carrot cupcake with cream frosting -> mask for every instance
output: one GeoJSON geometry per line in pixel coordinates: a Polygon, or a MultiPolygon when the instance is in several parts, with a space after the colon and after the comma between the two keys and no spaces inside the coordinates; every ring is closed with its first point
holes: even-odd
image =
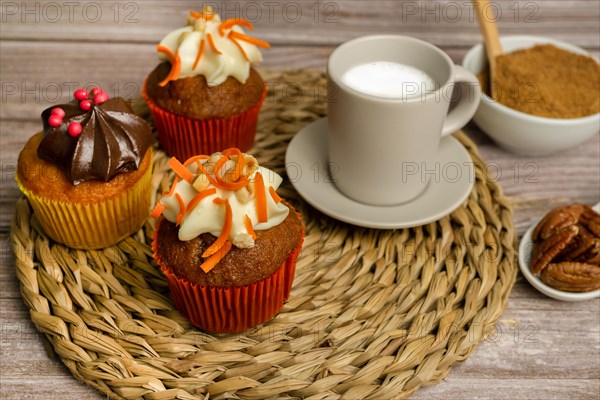
{"type": "Polygon", "coordinates": [[[277,195],[276,190],[283,180],[279,175],[259,165],[254,157],[233,148],[208,156],[194,156],[182,164],[173,157],[169,164],[177,174],[170,191],[159,200],[152,214],[158,220],[152,245],[155,258],[167,278],[176,308],[196,326],[210,332],[241,332],[268,321],[279,312],[290,293],[297,258],[303,241],[304,229],[301,219],[292,207],[277,195]]]}
{"type": "Polygon", "coordinates": [[[209,6],[200,13],[190,12],[186,26],[167,34],[157,47],[157,53],[161,62],[148,76],[144,85],[143,94],[154,116],[161,146],[171,155],[183,160],[197,154],[209,154],[234,146],[244,151],[248,150],[253,144],[259,110],[266,95],[266,87],[260,75],[252,66],[263,61],[258,47],[267,48],[269,44],[246,34],[244,28],[253,30],[252,24],[244,19],[234,18],[223,21],[209,6]]]}

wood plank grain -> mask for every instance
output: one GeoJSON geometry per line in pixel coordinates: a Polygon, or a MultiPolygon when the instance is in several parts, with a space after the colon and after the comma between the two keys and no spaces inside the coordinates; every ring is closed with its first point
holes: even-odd
{"type": "Polygon", "coordinates": [[[566,399],[577,400],[588,400],[596,397],[600,390],[600,384],[597,380],[581,379],[565,379],[561,380],[539,379],[530,380],[517,378],[497,380],[496,379],[480,380],[462,379],[459,375],[453,378],[451,373],[443,382],[420,391],[415,394],[414,399],[452,400],[477,399],[517,399],[540,400],[562,400],[566,399]]]}
{"type": "MultiPolygon", "coordinates": [[[[468,46],[481,40],[471,3],[467,1],[441,0],[433,2],[422,0],[376,0],[367,2],[352,0],[298,0],[286,2],[260,0],[170,1],[167,8],[162,1],[117,1],[103,2],[88,0],[61,2],[46,0],[42,1],[2,1],[3,39],[46,40],[138,42],[156,43],[168,32],[182,25],[190,9],[197,8],[202,4],[210,4],[221,13],[224,18],[243,17],[255,23],[258,36],[274,44],[315,45],[335,45],[354,37],[377,33],[391,33],[415,36],[439,45],[468,46]]],[[[599,0],[582,0],[565,2],[558,0],[546,0],[542,2],[518,1],[493,1],[489,18],[498,18],[501,35],[532,34],[551,36],[589,47],[600,47],[600,37],[589,34],[591,29],[596,29],[600,13],[599,0]]]]}
{"type": "MultiPolygon", "coordinates": [[[[81,86],[92,87],[100,84],[111,96],[119,96],[130,98],[138,94],[145,78],[158,63],[153,44],[107,43],[48,42],[0,41],[2,52],[10,57],[0,57],[0,72],[2,70],[0,119],[37,120],[42,110],[56,103],[70,101],[74,89],[81,86]],[[81,68],[87,64],[90,68],[81,68]],[[112,54],[108,59],[105,54],[112,54]]],[[[282,69],[289,68],[316,68],[324,71],[327,59],[334,47],[285,46],[268,49],[264,53],[264,62],[261,67],[282,69]]],[[[463,47],[441,47],[448,53],[455,63],[459,64],[468,49],[463,47]]],[[[600,52],[596,49],[590,49],[592,56],[598,59],[600,52]]]]}
{"type": "MultiPolygon", "coordinates": [[[[419,390],[411,399],[448,400],[483,399],[518,399],[541,400],[588,400],[594,398],[598,394],[600,387],[598,380],[582,379],[565,379],[561,380],[545,379],[526,380],[517,378],[500,380],[490,379],[462,379],[459,374],[460,367],[456,367],[445,380],[435,385],[419,390]]],[[[0,393],[5,399],[18,400],[32,400],[36,399],[55,400],[107,400],[104,396],[69,376],[45,378],[4,378],[0,393]]]]}
{"type": "MultiPolygon", "coordinates": [[[[159,63],[153,45],[149,44],[115,43],[99,43],[92,46],[89,43],[2,41],[2,52],[11,56],[0,58],[0,71],[2,71],[2,107],[0,111],[0,119],[37,120],[41,111],[53,104],[70,100],[74,88],[81,86],[91,87],[99,84],[112,96],[119,96],[130,98],[138,94],[146,75],[159,63]],[[82,63],[95,66],[92,68],[81,68],[82,63]],[[106,53],[113,55],[110,59],[105,58],[106,53]],[[118,63],[118,69],[114,60],[125,60],[118,63]]],[[[264,53],[263,68],[316,68],[324,71],[327,59],[334,47],[285,46],[268,49],[264,53]]],[[[467,49],[450,47],[443,49],[459,64],[467,49]]]]}
{"type": "MultiPolygon", "coordinates": [[[[11,56],[0,58],[0,71],[2,71],[2,107],[0,111],[0,118],[5,119],[37,120],[42,110],[52,104],[69,101],[75,88],[81,86],[91,87],[96,84],[102,87],[113,97],[118,96],[130,98],[140,93],[141,86],[145,78],[159,62],[152,44],[113,43],[99,43],[92,45],[88,43],[3,41],[2,52],[11,56]],[[82,65],[94,66],[82,69],[82,65]],[[105,54],[112,54],[109,59],[105,54]]],[[[264,67],[293,68],[324,68],[326,60],[332,49],[327,47],[277,47],[265,51],[264,67]]]]}
{"type": "Polygon", "coordinates": [[[35,400],[39,399],[52,400],[108,400],[106,396],[101,395],[100,393],[77,380],[69,374],[65,366],[57,362],[53,369],[62,375],[44,377],[36,376],[35,370],[31,369],[29,377],[16,378],[10,377],[6,377],[2,378],[2,387],[0,390],[0,395],[3,399],[18,400],[35,400]]]}

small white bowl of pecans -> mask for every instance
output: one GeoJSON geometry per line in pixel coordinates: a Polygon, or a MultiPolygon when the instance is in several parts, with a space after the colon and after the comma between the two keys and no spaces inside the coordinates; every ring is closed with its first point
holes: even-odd
{"type": "Polygon", "coordinates": [[[550,297],[564,301],[580,301],[589,300],[600,297],[600,213],[600,202],[593,207],[582,204],[575,204],[558,207],[552,210],[543,218],[526,232],[521,240],[519,248],[519,265],[524,276],[536,289],[550,297]]]}

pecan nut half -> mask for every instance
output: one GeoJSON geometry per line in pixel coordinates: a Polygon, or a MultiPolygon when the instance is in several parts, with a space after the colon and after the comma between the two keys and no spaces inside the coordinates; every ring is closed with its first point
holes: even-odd
{"type": "Polygon", "coordinates": [[[580,219],[580,223],[584,225],[595,237],[600,238],[600,215],[594,210],[590,207],[586,205],[583,210],[580,219]]]}
{"type": "Polygon", "coordinates": [[[573,204],[575,205],[562,206],[554,209],[547,214],[538,224],[534,229],[532,233],[532,238],[534,241],[541,240],[545,240],[563,229],[575,224],[579,221],[580,217],[584,210],[584,205],[580,204],[573,204]]]}
{"type": "Polygon", "coordinates": [[[568,245],[557,255],[556,260],[559,261],[584,261],[588,258],[584,256],[588,251],[592,251],[596,244],[597,239],[590,235],[585,234],[585,228],[579,227],[578,225],[578,233],[568,245]]]}
{"type": "Polygon", "coordinates": [[[586,292],[600,288],[600,267],[595,265],[575,262],[562,262],[558,263],[551,263],[541,271],[540,278],[544,283],[556,289],[571,292],[586,292]]]}
{"type": "Polygon", "coordinates": [[[542,243],[535,247],[533,257],[531,270],[532,274],[536,275],[539,273],[550,263],[564,250],[565,250],[578,233],[579,229],[576,225],[572,225],[555,233],[542,242],[542,243]]]}
{"type": "Polygon", "coordinates": [[[585,252],[575,259],[575,261],[579,261],[600,266],[600,239],[595,238],[590,241],[591,245],[587,249],[585,252]]]}

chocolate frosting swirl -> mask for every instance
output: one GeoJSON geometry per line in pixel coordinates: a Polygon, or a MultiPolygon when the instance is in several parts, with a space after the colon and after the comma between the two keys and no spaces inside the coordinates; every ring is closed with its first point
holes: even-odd
{"type": "Polygon", "coordinates": [[[107,182],[120,173],[137,170],[145,154],[153,140],[150,126],[141,118],[133,114],[128,104],[121,98],[114,98],[99,104],[93,104],[88,111],[82,110],[77,101],[48,108],[41,113],[44,126],[44,135],[38,147],[38,154],[40,158],[59,166],[74,185],[91,180],[102,180],[107,182]],[[52,127],[48,121],[54,108],[61,108],[65,113],[60,126],[52,127]],[[72,122],[79,122],[82,127],[81,133],[75,137],[66,132],[72,122]]]}

